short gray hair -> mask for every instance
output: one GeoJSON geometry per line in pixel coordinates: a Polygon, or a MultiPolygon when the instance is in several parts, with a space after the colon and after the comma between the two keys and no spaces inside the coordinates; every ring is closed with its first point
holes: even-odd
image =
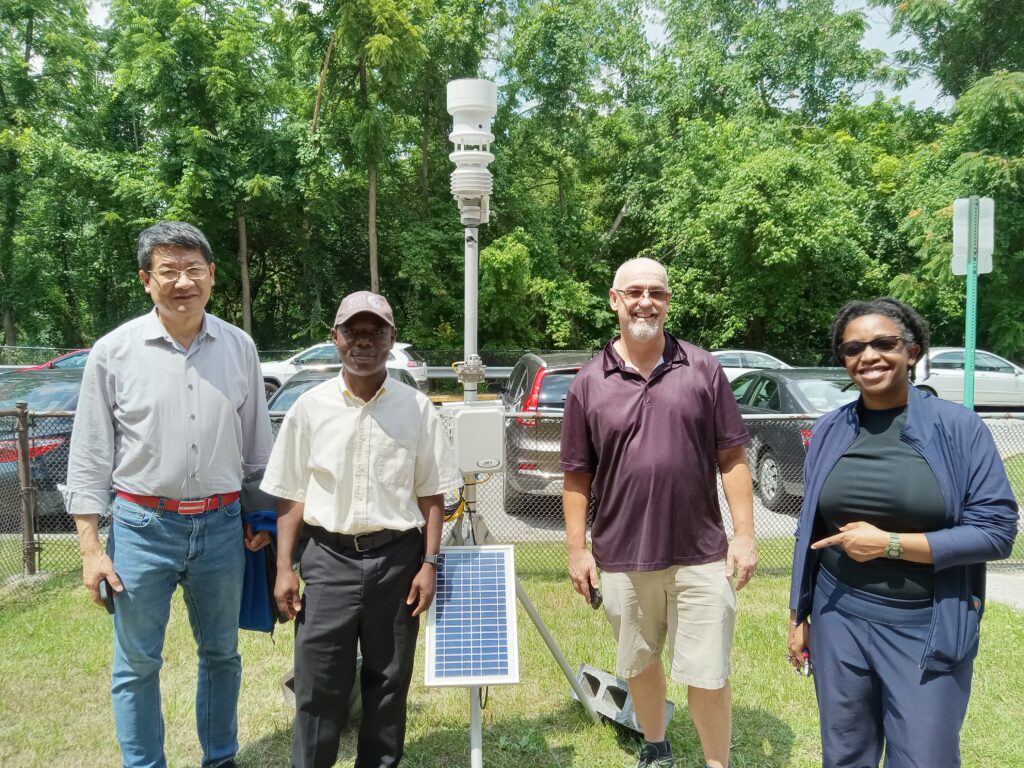
{"type": "Polygon", "coordinates": [[[148,272],[152,266],[152,257],[155,250],[163,246],[179,246],[192,250],[200,251],[208,265],[213,261],[212,250],[206,237],[201,230],[188,223],[175,221],[161,221],[140,232],[137,243],[137,257],[139,269],[148,272]]]}

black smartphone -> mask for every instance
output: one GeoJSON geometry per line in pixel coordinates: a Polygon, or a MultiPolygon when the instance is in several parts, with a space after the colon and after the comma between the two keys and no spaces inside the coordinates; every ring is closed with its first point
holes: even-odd
{"type": "Polygon", "coordinates": [[[589,591],[590,601],[590,606],[596,610],[603,604],[603,597],[599,588],[590,585],[589,591]]]}
{"type": "Polygon", "coordinates": [[[108,613],[112,615],[115,611],[114,600],[114,592],[107,579],[105,578],[100,581],[98,587],[99,595],[108,613]]]}

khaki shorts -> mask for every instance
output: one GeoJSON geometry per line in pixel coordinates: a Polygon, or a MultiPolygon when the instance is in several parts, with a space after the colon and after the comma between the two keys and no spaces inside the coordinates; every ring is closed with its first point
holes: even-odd
{"type": "Polygon", "coordinates": [[[645,572],[601,573],[605,610],[618,644],[616,674],[626,678],[636,677],[661,655],[667,635],[671,661],[670,676],[678,682],[704,689],[721,689],[730,677],[730,659],[736,612],[736,599],[731,580],[726,577],[726,566],[724,561],[691,566],[674,566],[664,570],[645,572]]]}

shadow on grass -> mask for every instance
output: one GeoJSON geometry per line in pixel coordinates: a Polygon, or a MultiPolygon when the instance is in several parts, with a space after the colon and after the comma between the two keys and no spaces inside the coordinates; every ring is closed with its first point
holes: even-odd
{"type": "MultiPolygon", "coordinates": [[[[486,764],[495,768],[559,768],[573,765],[575,750],[573,746],[552,746],[550,736],[563,733],[571,726],[577,729],[587,720],[579,707],[569,704],[558,711],[534,718],[514,718],[485,723],[483,731],[483,750],[486,764]]],[[[447,765],[463,765],[469,763],[470,739],[467,711],[465,723],[442,723],[430,728],[427,733],[408,739],[402,765],[406,768],[434,768],[447,765]]],[[[236,759],[241,768],[270,768],[289,765],[293,732],[289,729],[279,729],[241,747],[236,759]]],[[[358,727],[358,722],[344,730],[338,754],[338,763],[347,764],[355,758],[358,727]]],[[[410,702],[410,725],[421,707],[410,702]]]]}

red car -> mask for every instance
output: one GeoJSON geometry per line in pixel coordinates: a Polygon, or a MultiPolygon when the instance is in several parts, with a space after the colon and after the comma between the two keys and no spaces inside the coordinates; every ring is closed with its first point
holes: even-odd
{"type": "Polygon", "coordinates": [[[75,369],[84,368],[90,349],[80,349],[65,353],[45,363],[33,366],[16,369],[20,371],[47,370],[54,369],[75,369]]]}

